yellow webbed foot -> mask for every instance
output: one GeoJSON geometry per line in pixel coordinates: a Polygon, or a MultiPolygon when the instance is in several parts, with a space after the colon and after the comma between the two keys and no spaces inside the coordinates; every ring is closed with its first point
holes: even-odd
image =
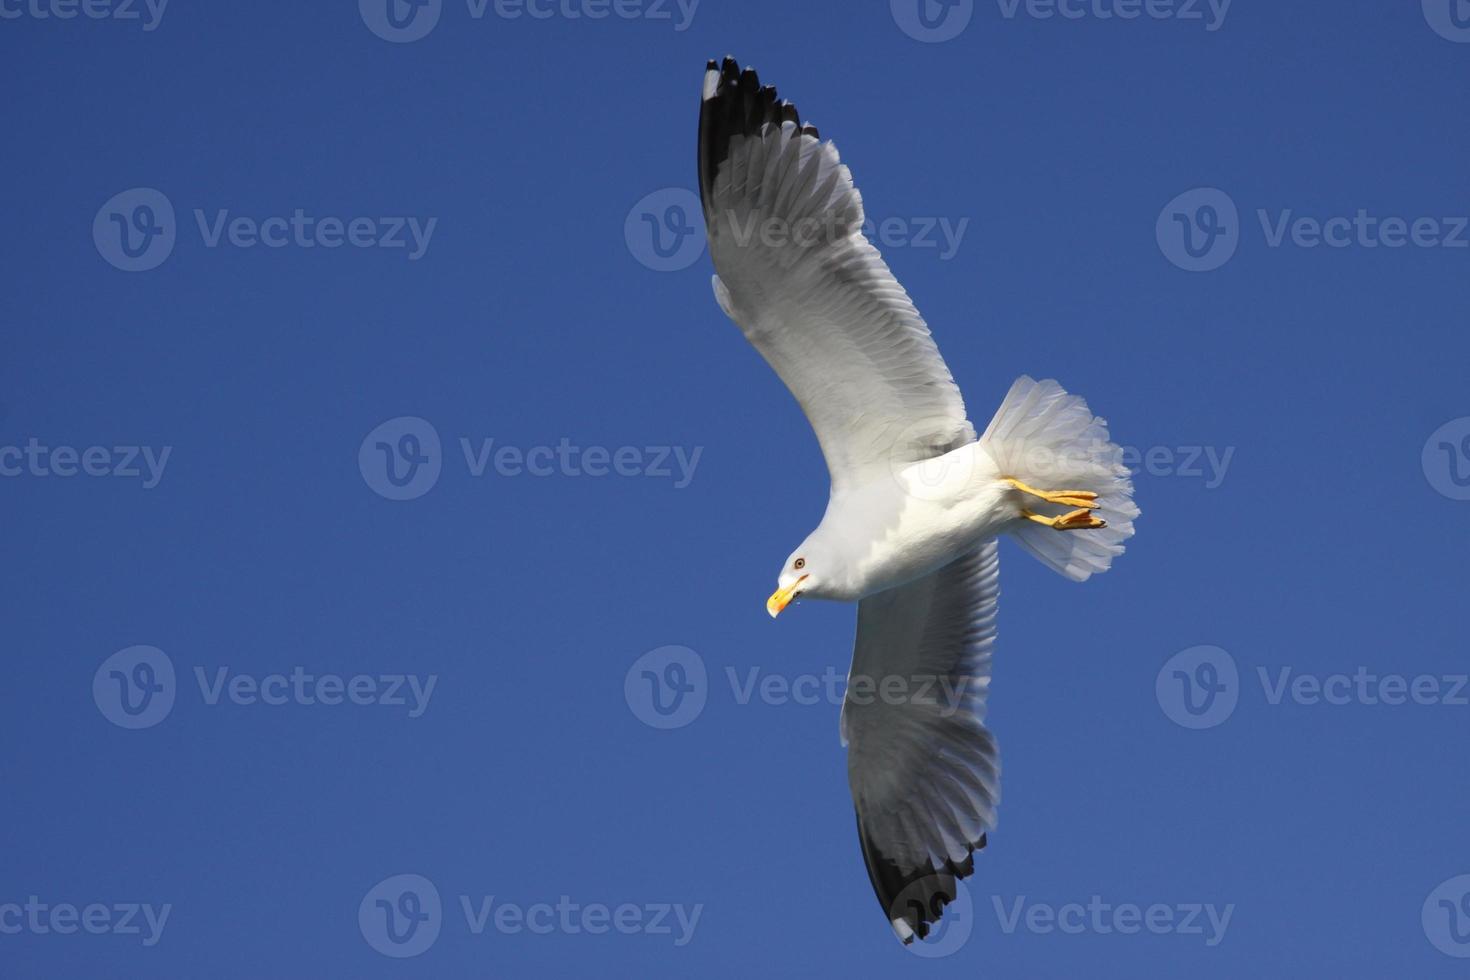
{"type": "Polygon", "coordinates": [[[1042,515],[1027,509],[1021,510],[1021,516],[1027,519],[1061,531],[1100,529],[1107,526],[1105,521],[1096,517],[1086,508],[1078,508],[1063,515],[1057,516],[1042,515]]]}
{"type": "Polygon", "coordinates": [[[1078,490],[1039,490],[1013,478],[1003,478],[1003,482],[1010,484],[1014,489],[1052,504],[1090,510],[1097,506],[1098,494],[1092,491],[1078,490]]]}

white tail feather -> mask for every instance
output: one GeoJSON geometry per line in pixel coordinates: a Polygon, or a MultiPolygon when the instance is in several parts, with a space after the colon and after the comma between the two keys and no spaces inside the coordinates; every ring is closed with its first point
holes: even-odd
{"type": "Polygon", "coordinates": [[[1110,441],[1105,420],[1094,416],[1083,398],[1067,393],[1055,380],[1037,381],[1023,375],[1014,384],[979,442],[1005,474],[1038,489],[1088,490],[1099,494],[1095,514],[1108,524],[1099,530],[1058,531],[1032,521],[1019,521],[1012,533],[1020,544],[1049,567],[1072,580],[1081,581],[1108,569],[1134,531],[1133,522],[1140,510],[1132,500],[1133,488],[1130,474],[1121,462],[1121,450],[1110,441]]]}

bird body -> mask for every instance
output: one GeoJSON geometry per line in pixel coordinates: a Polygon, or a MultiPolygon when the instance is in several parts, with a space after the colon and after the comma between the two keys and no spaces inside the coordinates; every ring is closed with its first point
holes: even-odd
{"type": "Polygon", "coordinates": [[[929,934],[996,824],[1000,767],[995,739],[984,723],[998,602],[998,537],[1009,537],[1058,573],[1077,582],[1108,569],[1133,531],[1132,482],[1103,421],[1054,381],[1016,380],[986,430],[977,436],[957,385],[915,306],[863,232],[862,199],[834,146],[750,70],[728,59],[708,64],[701,93],[699,176],[718,304],[794,394],[814,431],[832,478],[824,518],[783,564],[767,608],[774,617],[799,597],[857,602],[857,632],[841,722],[861,850],[873,888],[896,935],[905,943],[929,934]]]}
{"type": "Polygon", "coordinates": [[[868,483],[832,494],[820,525],[796,551],[801,555],[836,553],[841,560],[820,562],[830,570],[817,585],[802,591],[803,597],[854,602],[932,573],[1002,532],[1020,511],[1007,502],[1016,495],[989,454],[976,443],[969,443],[938,457],[896,467],[893,473],[868,483]],[[855,527],[882,529],[876,537],[854,537],[846,532],[855,527]]]}

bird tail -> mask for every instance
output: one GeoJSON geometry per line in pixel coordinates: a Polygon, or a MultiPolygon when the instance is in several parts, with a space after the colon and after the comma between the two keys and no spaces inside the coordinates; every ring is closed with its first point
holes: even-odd
{"type": "MultiPolygon", "coordinates": [[[[1133,487],[1129,471],[1121,462],[1121,449],[1110,441],[1105,420],[1094,416],[1083,398],[1068,393],[1054,380],[1037,381],[1023,375],[1013,385],[980,441],[1005,476],[1044,490],[1084,490],[1098,494],[1094,514],[1107,523],[1102,529],[1061,531],[1033,521],[1018,520],[1011,533],[1024,548],[1049,567],[1076,582],[1107,570],[1134,532],[1133,520],[1141,513],[1132,499],[1133,487]]],[[[1034,500],[1026,504],[1047,517],[1065,513],[1068,507],[1034,500]]]]}

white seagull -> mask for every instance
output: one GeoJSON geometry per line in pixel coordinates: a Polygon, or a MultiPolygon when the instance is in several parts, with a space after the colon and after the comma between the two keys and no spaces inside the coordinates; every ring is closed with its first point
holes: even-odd
{"type": "Polygon", "coordinates": [[[861,847],[875,894],[903,943],[927,936],[995,826],[1000,767],[995,739],[983,724],[996,628],[999,535],[1006,534],[1058,573],[1078,582],[1107,569],[1133,531],[1132,483],[1102,420],[1055,382],[1018,379],[978,440],[955,382],[920,315],[873,245],[864,237],[862,200],[835,148],[755,74],[729,58],[709,63],[703,84],[699,140],[699,174],[718,303],[789,388],[814,429],[830,473],[830,497],[822,522],[787,558],[766,608],[774,617],[797,597],[858,602],[857,635],[841,723],[861,847]]]}

